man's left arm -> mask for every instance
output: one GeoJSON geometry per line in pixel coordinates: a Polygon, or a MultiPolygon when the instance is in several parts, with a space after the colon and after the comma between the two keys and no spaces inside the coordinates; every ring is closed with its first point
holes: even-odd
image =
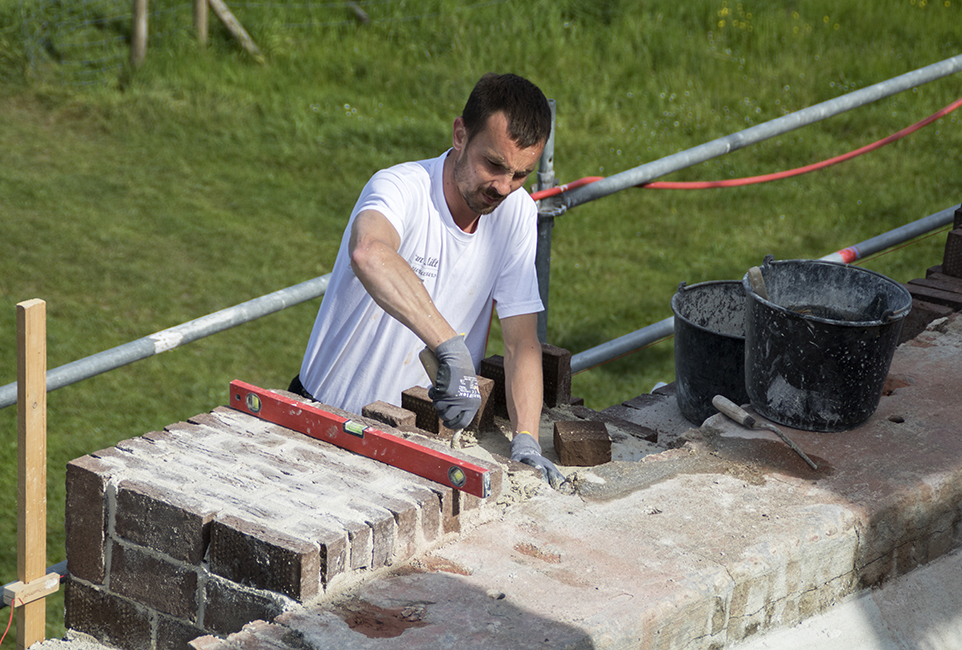
{"type": "Polygon", "coordinates": [[[529,431],[537,440],[543,399],[542,348],[537,335],[537,314],[524,314],[501,319],[501,324],[505,347],[504,369],[505,373],[505,389],[508,412],[514,432],[529,431]]]}

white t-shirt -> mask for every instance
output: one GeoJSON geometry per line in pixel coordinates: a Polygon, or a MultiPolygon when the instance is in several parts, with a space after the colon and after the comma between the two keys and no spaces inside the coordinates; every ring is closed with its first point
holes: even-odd
{"type": "Polygon", "coordinates": [[[353,219],[362,211],[371,209],[382,213],[400,233],[399,253],[417,273],[442,316],[459,333],[463,331],[477,369],[485,351],[493,303],[497,303],[499,318],[542,312],[535,263],[537,240],[537,210],[534,202],[522,188],[508,196],[493,213],[481,216],[475,233],[464,233],[454,222],[444,198],[442,172],[446,154],[434,159],[401,164],[376,173],[362,191],[343,236],[330,281],[319,311],[300,370],[301,385],[319,401],[356,413],[375,400],[400,405],[402,391],[415,386],[431,386],[418,357],[425,343],[376,304],[354,274],[350,264],[348,246],[353,219]]]}

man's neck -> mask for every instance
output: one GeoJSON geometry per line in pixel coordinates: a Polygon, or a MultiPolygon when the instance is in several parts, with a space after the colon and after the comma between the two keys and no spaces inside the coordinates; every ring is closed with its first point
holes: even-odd
{"type": "Polygon", "coordinates": [[[454,151],[449,151],[443,163],[443,173],[442,171],[444,197],[454,222],[463,232],[474,233],[477,229],[480,215],[471,210],[458,190],[454,176],[454,151]]]}

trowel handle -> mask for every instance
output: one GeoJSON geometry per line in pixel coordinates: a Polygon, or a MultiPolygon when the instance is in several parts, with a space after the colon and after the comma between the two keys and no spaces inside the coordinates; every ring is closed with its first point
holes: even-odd
{"type": "Polygon", "coordinates": [[[426,346],[419,354],[419,359],[433,385],[435,383],[439,369],[439,364],[433,352],[426,346]]]}
{"type": "Polygon", "coordinates": [[[712,398],[712,403],[719,411],[738,423],[749,428],[753,428],[756,422],[754,418],[743,409],[722,395],[717,395],[712,398]]]}

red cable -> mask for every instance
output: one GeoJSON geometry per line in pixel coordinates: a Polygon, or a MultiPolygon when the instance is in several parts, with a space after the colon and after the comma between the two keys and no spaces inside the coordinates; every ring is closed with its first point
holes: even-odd
{"type": "Polygon", "coordinates": [[[0,637],[0,646],[3,642],[12,624],[14,612],[14,603],[11,603],[10,606],[11,614],[6,628],[3,633],[0,637]]]}
{"type": "MultiPolygon", "coordinates": [[[[649,189],[704,189],[741,186],[766,182],[792,177],[828,167],[874,150],[898,140],[916,131],[962,106],[962,97],[936,113],[913,125],[874,143],[834,158],[796,169],[770,174],[745,178],[716,181],[690,182],[653,182],[637,186],[649,189]]],[[[565,185],[533,193],[532,198],[539,200],[600,180],[600,177],[587,177],[565,185]]]]}

